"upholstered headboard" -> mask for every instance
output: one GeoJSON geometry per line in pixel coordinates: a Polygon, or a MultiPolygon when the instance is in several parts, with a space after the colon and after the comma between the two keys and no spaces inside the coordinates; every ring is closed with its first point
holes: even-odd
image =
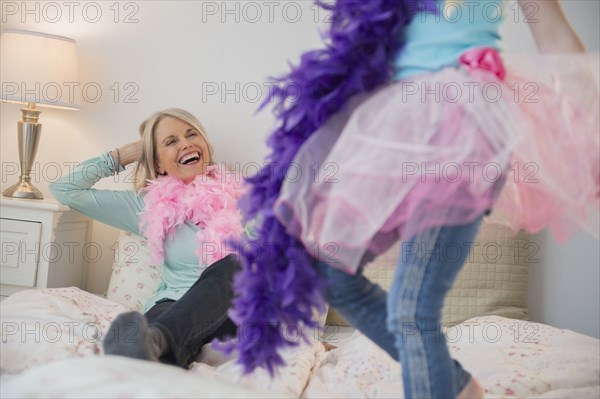
{"type": "MultiPolygon", "coordinates": [[[[477,237],[467,262],[459,274],[452,289],[447,296],[443,312],[443,324],[458,323],[476,316],[495,315],[518,319],[527,319],[527,311],[528,261],[534,257],[536,248],[525,233],[521,232],[515,235],[511,230],[501,225],[484,222],[477,237]]],[[[365,276],[376,282],[386,290],[390,288],[402,244],[398,243],[387,252],[379,257],[365,268],[365,276]]],[[[331,308],[327,320],[328,324],[347,325],[346,321],[331,308]]]]}
{"type": "MultiPolygon", "coordinates": [[[[528,260],[535,254],[535,247],[524,233],[514,235],[511,230],[500,225],[484,222],[468,261],[459,275],[447,298],[443,313],[443,323],[458,323],[472,317],[484,315],[496,315],[519,319],[527,319],[527,294],[528,260]]],[[[159,284],[161,270],[160,266],[150,265],[145,240],[129,233],[121,232],[117,251],[107,294],[107,298],[135,310],[142,311],[145,303],[154,293],[159,284]]],[[[387,290],[390,286],[402,243],[399,243],[367,266],[364,274],[387,290]]],[[[334,309],[330,308],[327,318],[327,324],[349,325],[334,309]]]]}

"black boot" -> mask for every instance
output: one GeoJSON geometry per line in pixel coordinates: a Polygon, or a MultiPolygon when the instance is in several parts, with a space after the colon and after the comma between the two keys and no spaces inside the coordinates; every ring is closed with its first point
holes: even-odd
{"type": "Polygon", "coordinates": [[[138,312],[128,312],[119,315],[112,323],[103,342],[103,346],[105,354],[110,355],[116,355],[145,360],[154,361],[158,361],[160,356],[166,351],[168,344],[164,335],[158,328],[149,326],[144,316],[138,312]]]}

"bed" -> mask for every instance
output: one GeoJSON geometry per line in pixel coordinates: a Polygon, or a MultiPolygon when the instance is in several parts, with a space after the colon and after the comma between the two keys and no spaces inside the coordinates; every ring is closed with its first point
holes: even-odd
{"type": "MultiPolygon", "coordinates": [[[[2,398],[43,397],[207,397],[402,398],[401,366],[330,309],[323,330],[305,331],[310,340],[282,353],[286,363],[272,380],[263,369],[245,376],[235,361],[235,355],[228,357],[206,345],[195,363],[187,370],[161,364],[103,355],[100,340],[118,313],[133,309],[139,310],[156,288],[161,267],[149,265],[144,239],[121,232],[108,290],[103,297],[73,287],[21,291],[0,302],[2,326],[0,393],[2,398]],[[322,341],[332,343],[336,348],[326,352],[322,341]]],[[[477,244],[446,302],[444,313],[445,334],[452,354],[480,380],[489,398],[563,397],[584,398],[600,398],[600,340],[574,332],[528,321],[526,304],[527,266],[530,256],[528,237],[522,234],[514,236],[502,226],[486,223],[477,239],[477,244]]],[[[389,287],[398,251],[397,246],[368,266],[366,274],[385,288],[389,287]]]]}

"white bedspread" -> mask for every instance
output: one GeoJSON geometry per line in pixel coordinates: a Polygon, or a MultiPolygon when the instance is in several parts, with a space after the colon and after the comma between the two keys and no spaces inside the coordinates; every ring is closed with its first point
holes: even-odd
{"type": "MultiPolygon", "coordinates": [[[[102,355],[101,338],[116,315],[125,310],[122,306],[74,288],[23,291],[0,303],[2,328],[2,342],[0,356],[2,398],[17,397],[303,397],[307,398],[342,397],[402,398],[401,368],[389,356],[358,332],[339,341],[338,348],[327,353],[317,339],[284,352],[287,363],[273,380],[263,369],[245,377],[234,359],[228,358],[206,346],[199,361],[187,370],[160,364],[102,355]]],[[[600,341],[568,330],[563,330],[535,323],[490,316],[475,318],[447,330],[447,337],[452,353],[481,382],[490,398],[561,397],[586,398],[600,398],[600,341]]],[[[335,330],[327,335],[330,341],[336,339],[335,330]]]]}
{"type": "Polygon", "coordinates": [[[13,295],[0,303],[2,327],[2,344],[0,354],[0,363],[2,374],[0,393],[2,398],[45,397],[263,397],[271,395],[275,397],[299,397],[306,384],[316,358],[317,348],[323,346],[316,341],[286,350],[282,355],[287,364],[280,369],[276,378],[271,379],[265,370],[260,369],[244,377],[241,367],[235,364],[235,359],[229,359],[206,345],[198,363],[194,363],[188,370],[160,364],[119,357],[102,355],[101,338],[108,328],[112,319],[125,310],[123,306],[75,288],[62,288],[24,291],[13,295]]]}

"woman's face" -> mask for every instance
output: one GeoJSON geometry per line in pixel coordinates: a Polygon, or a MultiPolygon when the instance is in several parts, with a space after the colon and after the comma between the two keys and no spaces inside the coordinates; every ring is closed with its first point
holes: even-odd
{"type": "Polygon", "coordinates": [[[210,159],[208,145],[199,132],[190,125],[179,119],[170,116],[162,118],[155,127],[156,151],[157,155],[156,164],[156,168],[159,174],[165,174],[180,179],[187,183],[192,181],[196,176],[205,174],[210,159]]]}

